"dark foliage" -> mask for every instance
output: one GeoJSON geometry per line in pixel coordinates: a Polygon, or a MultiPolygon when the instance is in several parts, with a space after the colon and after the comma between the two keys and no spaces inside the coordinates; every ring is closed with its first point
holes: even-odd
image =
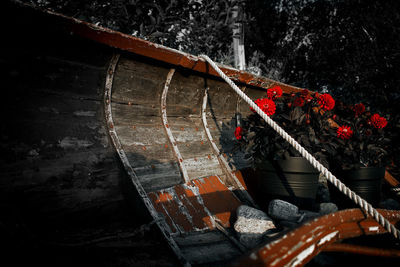
{"type": "Polygon", "coordinates": [[[388,148],[391,140],[386,136],[386,125],[381,128],[376,128],[371,121],[372,113],[368,111],[357,114],[353,105],[346,105],[339,101],[335,109],[335,121],[339,127],[347,126],[351,134],[348,138],[339,138],[338,133],[341,128],[327,128],[321,127],[319,135],[330,159],[330,162],[334,162],[334,167],[342,169],[354,169],[365,166],[374,167],[386,167],[389,163],[388,148]]]}
{"type": "Polygon", "coordinates": [[[154,1],[138,0],[91,0],[87,1],[65,0],[56,0],[48,1],[34,0],[37,5],[92,23],[151,41],[196,55],[203,53],[218,61],[228,64],[233,62],[231,47],[232,39],[232,18],[231,14],[232,8],[240,1],[230,1],[226,0],[220,1],[205,0],[201,1],[191,0],[187,1],[181,0],[158,0],[154,1]]]}
{"type": "Polygon", "coordinates": [[[350,103],[356,103],[361,100],[375,108],[384,109],[396,99],[400,97],[397,91],[398,84],[400,57],[400,11],[400,2],[395,0],[383,1],[366,0],[362,1],[321,0],[317,1],[303,0],[279,1],[267,1],[257,0],[246,2],[246,8],[253,18],[247,22],[246,41],[247,55],[251,54],[255,51],[261,51],[267,60],[260,66],[267,76],[272,76],[286,82],[319,91],[326,88],[339,99],[344,99],[350,103]]]}

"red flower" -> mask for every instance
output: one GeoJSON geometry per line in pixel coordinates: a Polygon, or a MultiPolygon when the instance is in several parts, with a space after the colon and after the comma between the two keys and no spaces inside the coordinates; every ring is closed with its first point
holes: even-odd
{"type": "Polygon", "coordinates": [[[297,107],[297,106],[300,107],[304,106],[304,99],[300,97],[298,97],[294,100],[293,105],[297,107]]]}
{"type": "Polygon", "coordinates": [[[324,110],[328,111],[333,109],[335,105],[335,101],[332,97],[332,96],[326,93],[321,95],[320,95],[317,101],[320,106],[320,108],[324,109],[324,110]]]}
{"type": "Polygon", "coordinates": [[[314,97],[308,95],[304,97],[304,100],[308,102],[311,102],[313,98],[314,97]]]}
{"type": "MultiPolygon", "coordinates": [[[[261,99],[257,99],[255,102],[260,109],[269,116],[273,115],[274,114],[276,110],[276,106],[274,102],[274,101],[271,100],[266,98],[259,98],[261,99]]],[[[255,112],[253,108],[252,110],[251,106],[250,109],[254,112],[255,112]]]]}
{"type": "Polygon", "coordinates": [[[383,128],[387,125],[387,121],[383,116],[382,118],[379,114],[376,114],[372,115],[369,121],[371,125],[375,128],[379,129],[383,128]]]}
{"type": "Polygon", "coordinates": [[[301,96],[303,97],[307,97],[309,95],[309,91],[307,89],[303,89],[301,92],[301,96]]]}
{"type": "Polygon", "coordinates": [[[364,104],[360,103],[358,105],[357,103],[354,107],[355,115],[356,117],[363,113],[364,113],[365,109],[365,108],[364,104]]]}
{"type": "Polygon", "coordinates": [[[236,127],[234,134],[237,140],[241,140],[243,136],[243,131],[242,127],[238,126],[239,127],[236,127]]]}
{"type": "Polygon", "coordinates": [[[278,98],[282,96],[282,90],[280,86],[275,86],[273,87],[268,89],[267,92],[267,96],[268,98],[273,100],[278,98]]]}
{"type": "Polygon", "coordinates": [[[343,139],[343,140],[345,139],[349,139],[353,134],[353,132],[349,126],[340,126],[337,130],[337,137],[343,139]]]}

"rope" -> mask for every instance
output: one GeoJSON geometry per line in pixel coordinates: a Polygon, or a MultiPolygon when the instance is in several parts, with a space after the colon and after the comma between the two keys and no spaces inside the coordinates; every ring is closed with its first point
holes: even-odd
{"type": "Polygon", "coordinates": [[[367,202],[350,189],[338,179],[326,168],[320,163],[305,149],[282,128],[260,109],[244,92],[242,92],[230,78],[222,72],[218,66],[206,55],[201,55],[198,57],[202,58],[209,63],[220,76],[233,88],[236,93],[260,115],[272,128],[290,144],[320,172],[335,186],[370,215],[383,227],[396,238],[400,239],[400,231],[392,224],[367,202]]]}

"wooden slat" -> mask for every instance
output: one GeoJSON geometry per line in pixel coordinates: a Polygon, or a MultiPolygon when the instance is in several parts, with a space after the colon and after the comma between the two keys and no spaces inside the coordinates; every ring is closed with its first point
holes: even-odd
{"type": "Polygon", "coordinates": [[[197,264],[211,266],[226,266],[227,263],[233,259],[238,257],[241,253],[238,248],[234,246],[224,234],[217,230],[202,232],[194,232],[178,236],[174,236],[174,239],[188,260],[193,264],[197,264]]]}
{"type": "Polygon", "coordinates": [[[182,234],[197,231],[202,231],[215,228],[212,216],[218,219],[224,227],[229,227],[232,212],[235,212],[237,208],[241,203],[226,186],[222,183],[218,177],[214,176],[206,178],[194,180],[186,184],[177,185],[172,188],[160,190],[156,192],[152,192],[148,194],[153,203],[155,209],[166,217],[172,232],[182,234]]]}
{"type": "Polygon", "coordinates": [[[112,102],[129,102],[145,104],[157,104],[159,108],[159,102],[163,86],[169,69],[144,63],[143,62],[130,60],[122,57],[119,62],[114,79],[113,86],[118,90],[114,90],[112,97],[112,102]]]}
{"type": "Polygon", "coordinates": [[[400,182],[395,178],[387,171],[385,172],[385,176],[384,178],[387,183],[391,186],[393,187],[397,187],[400,186],[400,182]]]}
{"type": "Polygon", "coordinates": [[[224,234],[217,230],[212,230],[214,231],[197,232],[193,232],[176,236],[174,236],[174,239],[180,247],[187,247],[205,245],[222,242],[226,240],[227,239],[224,234]]]}
{"type": "Polygon", "coordinates": [[[182,183],[183,180],[178,166],[176,162],[172,161],[171,162],[155,164],[139,167],[133,169],[146,192],[150,192],[159,190],[164,188],[168,188],[178,184],[182,183]]]}
{"type": "Polygon", "coordinates": [[[181,247],[182,252],[185,256],[192,264],[208,266],[226,266],[228,262],[235,258],[240,257],[241,253],[230,241],[226,240],[215,243],[189,247],[181,247]]]}
{"type": "Polygon", "coordinates": [[[122,146],[131,164],[134,168],[155,164],[164,163],[170,162],[175,160],[174,156],[169,146],[164,145],[160,144],[148,145],[144,146],[139,144],[140,145],[122,146]]]}
{"type": "Polygon", "coordinates": [[[222,175],[223,173],[217,158],[212,154],[209,154],[209,155],[205,157],[189,158],[184,158],[183,160],[183,164],[186,168],[189,176],[191,180],[195,179],[199,177],[206,177],[212,175],[222,175]]]}
{"type": "Polygon", "coordinates": [[[133,126],[120,126],[116,124],[115,128],[118,132],[121,143],[125,146],[135,146],[133,145],[139,146],[162,145],[169,143],[166,137],[164,129],[153,125],[149,126],[139,126],[141,125],[133,126]]]}

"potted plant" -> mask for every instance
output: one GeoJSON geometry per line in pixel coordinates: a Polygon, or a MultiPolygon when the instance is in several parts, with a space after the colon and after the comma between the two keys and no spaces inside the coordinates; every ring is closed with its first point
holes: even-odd
{"type": "MultiPolygon", "coordinates": [[[[276,198],[284,199],[303,208],[310,208],[313,204],[317,193],[319,172],[305,159],[288,143],[273,130],[256,112],[238,121],[238,125],[235,131],[235,135],[241,148],[252,159],[255,172],[255,176],[259,197],[261,194],[263,204],[268,205],[267,201],[276,198]]],[[[323,164],[327,166],[328,162],[324,148],[315,131],[315,127],[320,127],[322,121],[329,118],[336,101],[328,94],[311,93],[307,90],[282,97],[282,90],[278,85],[268,89],[265,96],[256,100],[255,103],[269,116],[283,128],[296,140],[319,160],[323,164]],[[325,112],[314,112],[320,110],[325,112]]]]}
{"type": "MultiPolygon", "coordinates": [[[[331,119],[335,122],[333,127],[321,127],[324,122],[320,122],[319,133],[320,139],[331,166],[331,170],[335,175],[338,178],[350,188],[373,205],[378,205],[380,200],[381,183],[385,174],[385,168],[389,162],[389,158],[387,150],[390,140],[385,135],[385,128],[388,122],[385,118],[376,113],[372,113],[361,103],[354,105],[347,105],[339,101],[332,113],[331,119]]],[[[336,201],[339,206],[343,208],[355,206],[346,197],[332,186],[330,188],[332,201],[336,201]]]]}

